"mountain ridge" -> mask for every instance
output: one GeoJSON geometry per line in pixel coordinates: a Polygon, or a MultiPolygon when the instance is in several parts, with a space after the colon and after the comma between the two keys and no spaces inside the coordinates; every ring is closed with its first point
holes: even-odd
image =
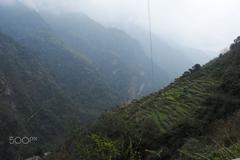
{"type": "Polygon", "coordinates": [[[114,28],[108,28],[91,19],[87,16],[83,14],[78,13],[72,14],[64,13],[56,15],[49,13],[41,13],[45,19],[56,32],[63,40],[67,44],[77,52],[81,52],[93,62],[105,77],[106,81],[110,82],[114,81],[116,83],[110,83],[111,87],[123,94],[127,93],[128,91],[121,92],[123,85],[129,86],[126,88],[132,88],[134,94],[129,93],[129,94],[125,96],[129,97],[136,98],[145,94],[144,92],[148,93],[152,88],[159,88],[163,86],[170,81],[170,77],[165,71],[158,67],[158,65],[154,64],[155,74],[155,84],[151,84],[151,81],[147,80],[150,75],[151,69],[151,63],[150,58],[146,56],[143,49],[136,39],[133,38],[126,33],[118,29],[114,28]],[[140,95],[137,94],[142,84],[144,84],[143,93],[140,95]],[[128,83],[122,84],[118,79],[124,79],[128,83]]]}
{"type": "Polygon", "coordinates": [[[61,150],[54,155],[60,158],[66,156],[73,159],[77,156],[87,159],[126,159],[137,160],[142,159],[147,160],[170,159],[194,159],[198,160],[209,159],[232,159],[240,157],[239,146],[239,133],[240,128],[236,125],[239,121],[240,99],[240,94],[239,90],[240,84],[239,80],[240,72],[239,68],[240,64],[240,48],[237,40],[235,40],[231,48],[227,53],[223,54],[201,67],[197,64],[187,71],[173,83],[158,92],[149,95],[139,100],[133,102],[125,106],[121,106],[110,112],[106,112],[99,118],[94,127],[86,131],[82,130],[76,131],[73,135],[75,138],[74,144],[70,139],[65,145],[66,150],[70,145],[77,146],[86,146],[85,149],[78,148],[72,152],[70,151],[61,150]],[[110,150],[114,152],[105,152],[105,150],[110,150]],[[93,154],[97,149],[97,153],[93,154]]]}
{"type": "MultiPolygon", "coordinates": [[[[93,91],[85,87],[90,83],[95,86],[95,93],[102,93],[97,96],[100,96],[107,93],[109,89],[106,83],[102,81],[100,75],[94,66],[92,66],[79,52],[78,56],[71,52],[58,37],[54,35],[50,28],[38,14],[34,10],[30,10],[23,5],[22,4],[20,9],[18,9],[18,4],[17,7],[12,6],[12,12],[10,13],[7,6],[6,10],[1,9],[1,16],[4,18],[2,23],[0,24],[0,28],[3,33],[7,34],[16,40],[22,45],[35,51],[40,57],[48,67],[50,72],[52,72],[57,80],[62,86],[65,90],[70,95],[76,99],[83,99],[77,103],[82,104],[80,103],[84,102],[84,95],[88,95],[91,97],[95,96],[93,91]],[[23,23],[23,18],[26,19],[26,23],[23,23]],[[85,93],[80,95],[80,91],[85,93]],[[23,17],[21,15],[26,12],[23,17]],[[33,27],[37,24],[38,27],[33,27]],[[85,77],[85,80],[80,77],[85,77]],[[76,84],[78,86],[71,86],[76,84]],[[84,91],[83,88],[86,88],[84,91]],[[9,30],[5,30],[8,28],[9,30]],[[99,92],[97,90],[98,88],[99,92]]],[[[110,103],[104,106],[112,106],[111,102],[105,101],[110,103]]],[[[110,95],[105,98],[110,98],[110,95]]]]}

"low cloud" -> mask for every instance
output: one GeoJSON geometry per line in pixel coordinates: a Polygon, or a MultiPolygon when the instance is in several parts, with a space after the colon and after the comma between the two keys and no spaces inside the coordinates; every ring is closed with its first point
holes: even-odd
{"type": "Polygon", "coordinates": [[[18,1],[16,0],[0,0],[0,5],[12,5],[18,1]]]}
{"type": "MultiPolygon", "coordinates": [[[[216,51],[226,47],[236,36],[240,35],[240,22],[237,17],[240,17],[240,0],[166,0],[151,0],[152,12],[152,26],[154,32],[168,39],[179,42],[187,46],[196,48],[216,50],[216,51]]],[[[147,0],[72,0],[18,0],[37,10],[45,10],[55,12],[83,12],[96,20],[106,25],[117,26],[117,27],[121,24],[127,25],[131,23],[143,28],[147,28],[147,0]]],[[[9,4],[14,3],[14,0],[0,0],[1,4],[9,4]]]]}

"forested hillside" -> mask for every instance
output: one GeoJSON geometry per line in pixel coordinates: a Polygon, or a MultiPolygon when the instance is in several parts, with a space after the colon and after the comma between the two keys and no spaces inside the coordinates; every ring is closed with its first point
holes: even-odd
{"type": "Polygon", "coordinates": [[[86,58],[79,53],[77,56],[64,46],[64,43],[55,36],[47,25],[36,12],[17,2],[15,5],[7,6],[0,6],[0,31],[11,38],[1,34],[0,50],[1,54],[0,62],[1,84],[1,111],[0,115],[1,119],[0,123],[1,127],[0,153],[0,157],[4,159],[18,159],[24,157],[29,157],[39,150],[49,150],[53,146],[61,143],[64,139],[64,135],[76,125],[85,125],[94,120],[101,112],[114,106],[120,102],[120,98],[113,94],[107,83],[102,78],[100,74],[87,58],[86,58]],[[38,138],[37,145],[9,145],[9,139],[10,136],[17,137],[32,136],[38,138]]]}
{"type": "MultiPolygon", "coordinates": [[[[108,28],[81,13],[69,13],[61,10],[51,13],[44,6],[38,10],[37,5],[41,5],[33,1],[10,0],[0,0],[0,156],[0,160],[22,160],[36,155],[41,157],[40,160],[160,160],[231,160],[240,156],[240,37],[234,40],[228,51],[204,65],[196,64],[179,76],[171,83],[171,77],[174,77],[194,62],[202,63],[208,59],[202,51],[171,45],[153,34],[144,38],[141,31],[133,30],[131,36],[125,32],[114,28],[108,28]],[[34,137],[34,141],[25,142],[34,137]],[[154,56],[149,56],[150,52],[154,56]]],[[[148,18],[151,19],[151,5],[149,0],[148,18]]],[[[149,25],[151,33],[151,20],[149,20],[149,25]]],[[[206,47],[211,47],[215,42],[206,47]]]]}
{"type": "Polygon", "coordinates": [[[81,53],[75,54],[53,33],[51,29],[39,15],[35,11],[28,8],[19,2],[14,5],[5,7],[0,5],[0,15],[1,19],[0,28],[1,32],[8,35],[22,45],[34,51],[47,66],[48,70],[54,77],[57,82],[63,89],[67,96],[71,97],[81,110],[89,114],[89,119],[94,119],[99,112],[112,107],[120,102],[120,98],[112,92],[113,90],[109,87],[108,82],[104,81],[101,74],[97,70],[95,66],[85,57],[81,53]]]}
{"type": "MultiPolygon", "coordinates": [[[[130,65],[138,55],[134,54],[143,54],[136,41],[129,38],[125,33],[118,31],[114,31],[115,36],[111,36],[107,43],[111,41],[116,41],[122,38],[122,42],[130,50],[118,48],[117,43],[114,46],[105,44],[108,49],[112,49],[109,53],[109,55],[104,57],[105,52],[101,51],[95,58],[95,59],[82,51],[73,49],[73,47],[63,41],[40,16],[37,12],[17,1],[13,4],[4,6],[0,5],[0,17],[1,21],[0,26],[0,49],[1,57],[0,62],[1,98],[0,115],[1,119],[0,124],[1,128],[0,151],[0,156],[7,160],[19,159],[31,156],[40,150],[45,151],[51,150],[57,145],[64,141],[64,136],[73,128],[77,126],[83,126],[92,122],[98,117],[100,113],[124,102],[150,91],[151,87],[149,78],[151,70],[143,68],[149,61],[140,56],[143,61],[130,65]],[[37,142],[30,145],[9,145],[9,139],[11,136],[16,137],[29,137],[33,136],[38,138],[37,142]],[[109,58],[100,64],[94,60],[102,58],[100,57],[109,58]],[[103,73],[103,68],[111,70],[103,73]],[[117,68],[112,68],[116,62],[117,68]],[[124,56],[125,61],[119,57],[124,56]],[[107,57],[111,55],[116,58],[107,57]],[[114,77],[115,73],[119,76],[114,77]],[[119,50],[117,53],[113,50],[119,50]]],[[[166,83],[167,75],[162,72],[163,80],[156,82],[159,84],[157,88],[166,83]]],[[[95,51],[98,48],[92,47],[95,51]]],[[[100,50],[102,46],[97,46],[100,50]]],[[[78,42],[83,46],[82,42],[78,42]]]]}
{"type": "Polygon", "coordinates": [[[140,100],[135,101],[128,105],[117,108],[102,115],[94,126],[89,130],[79,130],[73,133],[73,135],[65,144],[51,159],[83,159],[87,160],[96,159],[102,160],[109,159],[143,160],[172,159],[194,159],[198,160],[207,159],[219,159],[217,160],[233,159],[240,156],[239,137],[240,129],[239,125],[240,93],[240,50],[238,37],[231,46],[231,50],[215,59],[203,66],[195,65],[172,83],[164,89],[145,97],[140,100]]]}
{"type": "Polygon", "coordinates": [[[18,159],[19,156],[29,156],[43,148],[49,148],[50,145],[58,144],[63,141],[63,137],[66,131],[71,128],[74,122],[79,125],[86,120],[85,113],[79,109],[72,99],[68,98],[61,86],[55,79],[54,75],[51,74],[46,66],[36,53],[23,47],[5,35],[0,34],[0,126],[1,130],[0,135],[0,155],[1,159],[8,160],[18,159]],[[30,137],[38,137],[37,145],[33,143],[28,145],[9,145],[9,136],[30,137]]]}
{"type": "Polygon", "coordinates": [[[123,31],[113,28],[107,28],[83,14],[79,13],[64,13],[60,14],[40,13],[46,21],[53,29],[58,36],[61,37],[66,44],[77,53],[83,53],[91,62],[95,64],[99,72],[104,76],[104,80],[107,81],[110,86],[122,99],[129,100],[145,95],[153,90],[157,90],[169,83],[171,79],[167,71],[162,69],[154,62],[154,83],[152,83],[151,74],[151,64],[150,57],[147,57],[143,48],[139,42],[131,37],[123,31]]]}

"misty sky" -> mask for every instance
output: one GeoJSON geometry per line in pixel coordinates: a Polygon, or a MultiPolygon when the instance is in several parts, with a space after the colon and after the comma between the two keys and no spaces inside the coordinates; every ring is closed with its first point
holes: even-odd
{"type": "MultiPolygon", "coordinates": [[[[151,0],[152,12],[152,21],[153,31],[165,38],[176,41],[189,47],[196,48],[213,50],[218,51],[228,46],[236,36],[240,35],[240,1],[238,0],[151,0]]],[[[121,25],[125,26],[128,24],[134,24],[145,28],[147,25],[147,0],[18,0],[38,10],[50,10],[56,12],[62,11],[73,12],[83,12],[98,21],[106,25],[115,26],[121,25]]],[[[0,2],[10,2],[15,0],[0,0],[0,2]]]]}

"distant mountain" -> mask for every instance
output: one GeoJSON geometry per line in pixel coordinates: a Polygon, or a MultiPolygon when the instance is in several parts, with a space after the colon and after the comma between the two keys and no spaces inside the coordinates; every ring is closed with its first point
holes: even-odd
{"type": "Polygon", "coordinates": [[[66,94],[73,99],[79,106],[82,110],[90,111],[91,110],[95,112],[89,112],[94,114],[100,111],[116,105],[119,101],[111,91],[108,84],[102,79],[101,75],[97,70],[95,66],[91,64],[89,60],[81,53],[75,54],[69,49],[66,46],[52,31],[51,29],[39,15],[34,11],[26,7],[20,3],[15,3],[17,4],[9,6],[5,6],[0,7],[0,17],[1,21],[0,26],[0,32],[8,35],[24,46],[35,51],[41,59],[47,66],[50,73],[53,74],[55,79],[61,86],[66,94]]]}
{"type": "MultiPolygon", "coordinates": [[[[213,53],[208,52],[197,49],[185,47],[178,44],[172,43],[162,38],[156,34],[152,32],[153,52],[153,57],[155,62],[159,67],[163,69],[170,75],[174,78],[180,76],[182,72],[183,72],[195,64],[204,64],[211,60],[213,58],[215,58],[213,53]]],[[[119,27],[121,28],[134,38],[138,40],[143,47],[148,56],[150,56],[149,39],[149,34],[147,30],[142,29],[138,26],[134,25],[130,23],[125,26],[127,27],[119,27]]]]}
{"type": "Polygon", "coordinates": [[[86,160],[95,159],[110,159],[115,160],[119,159],[134,160],[153,160],[164,159],[168,160],[177,159],[188,160],[192,159],[196,160],[217,159],[225,160],[239,158],[240,156],[240,125],[239,127],[240,118],[240,37],[237,38],[231,46],[231,50],[215,59],[203,66],[195,65],[187,71],[173,83],[158,92],[149,95],[141,99],[115,109],[102,115],[93,128],[89,131],[80,130],[73,134],[74,142],[70,137],[63,149],[56,153],[55,158],[67,157],[75,159],[77,155],[86,160]]]}
{"type": "Polygon", "coordinates": [[[122,31],[112,28],[107,28],[96,22],[85,15],[80,13],[72,14],[65,13],[59,14],[42,13],[42,15],[48,24],[55,30],[56,34],[62,38],[67,45],[77,53],[82,53],[96,65],[98,69],[104,76],[106,81],[117,93],[121,97],[126,100],[136,98],[152,91],[160,88],[167,84],[171,80],[168,74],[158,66],[154,64],[154,84],[152,84],[151,75],[151,63],[150,58],[145,55],[144,50],[138,42],[122,31]]]}

